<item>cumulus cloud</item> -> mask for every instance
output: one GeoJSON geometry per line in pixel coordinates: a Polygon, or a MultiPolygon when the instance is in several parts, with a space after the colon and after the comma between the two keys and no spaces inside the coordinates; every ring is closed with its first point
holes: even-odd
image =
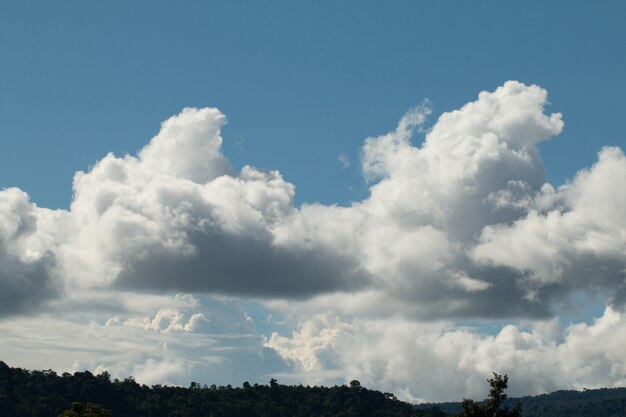
{"type": "Polygon", "coordinates": [[[272,226],[293,213],[294,186],[284,181],[278,171],[264,171],[246,166],[237,175],[220,151],[220,128],[226,119],[217,109],[187,109],[164,122],[160,132],[136,157],[128,156],[121,158],[109,154],[88,172],[76,174],[74,181],[74,198],[71,209],[76,235],[60,249],[67,278],[82,286],[94,285],[224,293],[253,296],[300,297],[326,291],[355,288],[367,280],[367,274],[361,270],[356,260],[338,256],[319,244],[300,252],[273,243],[272,226]]]}
{"type": "Polygon", "coordinates": [[[415,129],[421,127],[430,111],[427,107],[421,106],[408,112],[391,133],[366,140],[361,153],[363,174],[372,183],[369,198],[349,207],[305,205],[274,229],[279,242],[295,247],[313,242],[322,242],[336,251],[358,259],[373,278],[372,284],[356,297],[343,297],[343,303],[333,294],[316,298],[313,309],[337,305],[344,306],[344,311],[356,314],[370,314],[375,309],[386,315],[401,313],[422,318],[434,318],[468,316],[481,317],[544,317],[550,315],[550,304],[537,302],[538,298],[529,297],[529,289],[521,285],[522,274],[501,264],[478,261],[472,254],[482,232],[494,225],[506,225],[526,215],[535,196],[546,183],[537,144],[559,133],[564,125],[560,114],[545,114],[546,91],[536,86],[526,86],[517,82],[508,82],[493,92],[482,92],[478,99],[453,112],[443,114],[426,134],[423,143],[418,146],[411,141],[415,129]]]}
{"type": "Polygon", "coordinates": [[[624,298],[625,241],[624,192],[610,185],[624,182],[626,161],[620,148],[602,149],[597,165],[579,173],[573,181],[557,189],[546,182],[537,144],[558,134],[564,126],[560,113],[546,114],[547,92],[541,88],[511,81],[491,92],[481,92],[478,99],[440,117],[427,132],[423,125],[429,114],[428,102],[408,112],[390,134],[366,139],[361,152],[362,172],[371,185],[369,198],[346,207],[310,204],[294,207],[294,187],[277,172],[245,166],[237,173],[221,151],[221,128],[227,119],[216,108],[186,109],[162,123],[160,132],[135,156],[106,156],[86,172],[78,172],[74,179],[74,197],[69,211],[53,212],[24,203],[2,206],[6,217],[19,216],[27,234],[3,228],[2,256],[26,278],[3,278],[3,285],[39,298],[25,283],[36,281],[54,287],[145,289],[216,293],[277,300],[307,299],[317,306],[334,305],[356,315],[373,303],[382,315],[402,314],[429,319],[464,316],[485,317],[545,317],[575,289],[613,292],[615,306],[624,298]],[[412,143],[414,130],[426,131],[423,144],[412,143]],[[336,304],[340,292],[346,301],[336,304]]]}
{"type": "Polygon", "coordinates": [[[577,290],[613,294],[614,306],[622,302],[626,264],[626,225],[622,208],[625,200],[623,187],[615,186],[626,182],[626,161],[620,148],[602,149],[595,165],[579,173],[574,180],[557,189],[546,182],[537,144],[559,133],[564,128],[560,113],[546,114],[547,92],[539,87],[509,81],[493,92],[484,92],[474,101],[453,112],[443,114],[426,134],[423,144],[416,146],[411,141],[414,129],[422,124],[429,111],[421,107],[407,113],[393,133],[366,140],[361,154],[364,175],[372,182],[370,198],[349,207],[307,206],[300,209],[280,234],[293,243],[306,238],[323,242],[358,258],[375,279],[373,285],[356,297],[321,296],[314,300],[312,309],[340,305],[351,314],[370,314],[374,309],[391,316],[400,312],[421,318],[490,317],[548,317],[577,290]]]}
{"type": "Polygon", "coordinates": [[[2,356],[19,360],[25,348],[41,352],[41,364],[26,365],[47,368],[55,355],[62,357],[65,369],[109,369],[121,374],[133,374],[147,382],[185,383],[198,370],[214,372],[229,381],[283,371],[284,377],[329,384],[356,377],[367,385],[398,392],[408,399],[457,399],[461,396],[480,395],[485,375],[494,370],[514,373],[513,392],[528,394],[559,388],[623,384],[623,365],[616,348],[626,336],[622,309],[626,295],[626,187],[626,157],[620,148],[602,148],[595,163],[558,188],[546,182],[538,144],[559,134],[563,128],[562,114],[546,112],[547,92],[541,87],[510,81],[456,110],[443,114],[427,129],[428,102],[406,113],[391,133],[366,139],[360,153],[361,170],[370,190],[369,197],[348,206],[313,204],[294,205],[295,187],[277,171],[244,166],[238,173],[221,150],[224,115],[215,108],[188,108],[162,123],[160,132],[135,155],[107,155],[88,170],[74,175],[71,209],[54,211],[35,206],[23,190],[0,190],[0,316],[48,311],[49,315],[4,319],[0,324],[3,336],[2,356]],[[191,296],[168,297],[168,291],[252,298],[300,323],[291,335],[274,334],[265,341],[235,301],[191,296]],[[577,293],[605,297],[611,306],[594,322],[561,328],[553,315],[577,293]],[[514,320],[495,335],[453,324],[458,318],[514,320]],[[68,334],[80,334],[73,348],[65,353],[68,334]],[[247,373],[246,366],[257,359],[260,367],[247,373]],[[112,340],[107,349],[94,341],[112,340]],[[290,363],[298,371],[292,374],[284,363],[290,363]]]}
{"type": "Polygon", "coordinates": [[[481,234],[480,243],[472,250],[472,256],[477,262],[508,267],[519,271],[523,278],[519,281],[533,291],[548,285],[584,289],[595,286],[615,290],[614,302],[620,305],[624,302],[621,294],[626,276],[626,216],[622,208],[626,202],[626,189],[618,185],[626,183],[626,158],[620,148],[605,148],[598,154],[598,162],[589,169],[580,171],[572,182],[556,190],[547,184],[538,192],[531,203],[527,214],[511,224],[500,224],[486,227],[481,234]]]}
{"type": "Polygon", "coordinates": [[[486,377],[493,371],[511,374],[510,394],[518,396],[548,392],[558,389],[574,389],[623,386],[626,382],[625,375],[626,364],[622,352],[623,342],[626,338],[626,317],[621,313],[608,307],[602,316],[589,323],[575,324],[562,328],[556,320],[534,322],[527,326],[508,324],[494,335],[485,334],[479,329],[438,322],[420,323],[397,317],[389,319],[364,320],[360,319],[347,320],[325,313],[303,320],[298,328],[288,337],[273,334],[267,343],[297,368],[291,379],[313,383],[335,383],[337,378],[329,377],[318,371],[333,370],[335,375],[341,375],[339,384],[355,378],[365,385],[398,393],[408,401],[456,401],[463,397],[482,399],[487,395],[486,377]]]}
{"type": "Polygon", "coordinates": [[[63,222],[63,213],[39,208],[29,201],[27,194],[15,188],[0,190],[0,315],[20,313],[27,314],[37,309],[42,302],[55,296],[59,289],[53,277],[56,260],[53,250],[55,243],[52,234],[57,224],[63,222]]]}

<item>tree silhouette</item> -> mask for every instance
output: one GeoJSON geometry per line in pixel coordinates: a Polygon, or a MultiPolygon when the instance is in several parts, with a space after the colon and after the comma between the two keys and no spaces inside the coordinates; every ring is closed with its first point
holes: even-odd
{"type": "Polygon", "coordinates": [[[489,398],[482,403],[477,403],[470,399],[463,399],[461,417],[521,417],[521,404],[518,402],[511,410],[507,407],[501,408],[503,402],[507,397],[505,390],[508,386],[508,376],[498,374],[494,372],[493,377],[487,380],[490,385],[490,389],[489,398]]]}
{"type": "Polygon", "coordinates": [[[361,389],[361,385],[359,381],[357,380],[352,380],[351,382],[350,380],[349,386],[351,389],[355,389],[357,390],[361,389]]]}

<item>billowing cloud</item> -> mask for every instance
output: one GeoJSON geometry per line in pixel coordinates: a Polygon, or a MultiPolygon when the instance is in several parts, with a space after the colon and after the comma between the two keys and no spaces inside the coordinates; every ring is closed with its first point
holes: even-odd
{"type": "Polygon", "coordinates": [[[528,287],[530,296],[541,296],[541,290],[548,285],[566,288],[590,289],[594,287],[613,290],[615,304],[623,304],[624,284],[626,280],[626,214],[623,209],[626,203],[626,188],[619,185],[626,184],[626,158],[620,148],[605,148],[598,154],[598,162],[589,169],[580,171],[572,182],[556,190],[547,184],[529,201],[528,214],[510,224],[500,224],[487,227],[481,233],[481,242],[473,250],[472,256],[477,262],[509,267],[521,273],[520,285],[528,287]]]}
{"type": "Polygon", "coordinates": [[[37,351],[41,364],[31,361],[23,366],[47,368],[54,355],[61,357],[64,369],[107,369],[121,376],[132,374],[147,383],[205,381],[198,372],[211,372],[232,383],[278,373],[293,382],[338,383],[353,377],[368,385],[397,392],[405,398],[436,400],[483,395],[483,380],[492,371],[511,372],[513,393],[525,394],[561,388],[622,385],[625,366],[617,353],[626,336],[623,306],[626,294],[626,163],[621,148],[601,148],[597,162],[560,187],[547,183],[537,145],[559,134],[564,127],[560,113],[546,113],[547,91],[511,81],[454,111],[443,114],[428,128],[429,103],[408,111],[391,133],[366,139],[360,153],[362,173],[370,192],[367,198],[347,206],[315,204],[294,205],[295,187],[275,171],[245,166],[237,172],[222,151],[221,129],[226,120],[220,110],[188,108],[162,123],[160,132],[135,155],[107,155],[86,171],[75,174],[71,209],[54,211],[35,206],[23,190],[0,190],[0,315],[32,314],[0,321],[3,340],[0,354],[18,364],[24,349],[37,351]],[[274,313],[283,313],[296,324],[292,334],[259,335],[235,298],[259,300],[274,313]],[[593,323],[581,323],[562,328],[555,314],[580,294],[606,299],[609,306],[593,323]],[[495,335],[455,324],[458,318],[509,320],[495,335]],[[71,350],[66,347],[68,334],[78,334],[71,350]],[[106,349],[96,342],[102,338],[111,341],[106,349]],[[169,297],[178,291],[195,295],[169,297]]]}
{"type": "Polygon", "coordinates": [[[340,256],[319,245],[300,250],[274,244],[273,226],[293,213],[294,186],[283,180],[278,171],[263,171],[247,166],[237,175],[220,151],[220,128],[226,119],[217,109],[187,109],[163,123],[160,133],[135,157],[118,158],[109,154],[86,173],[79,172],[74,179],[75,196],[71,208],[76,235],[60,249],[67,278],[82,286],[109,285],[128,288],[195,291],[266,297],[301,297],[323,292],[357,287],[367,282],[367,276],[356,260],[340,256]]]}
{"type": "Polygon", "coordinates": [[[626,263],[626,225],[622,208],[625,200],[624,187],[615,186],[626,182],[626,159],[619,148],[603,148],[596,164],[557,190],[546,182],[537,144],[559,133],[563,126],[560,113],[545,115],[546,91],[538,87],[509,82],[492,93],[482,92],[477,100],[453,112],[443,114],[426,135],[422,145],[411,144],[412,132],[423,121],[428,109],[419,108],[407,114],[391,134],[366,140],[362,153],[363,171],[374,182],[369,199],[349,207],[304,206],[283,234],[293,240],[303,236],[337,245],[345,252],[352,250],[375,279],[368,291],[353,297],[322,296],[315,300],[314,310],[320,306],[344,305],[344,311],[356,314],[371,314],[374,309],[390,316],[401,312],[422,318],[489,317],[547,317],[576,290],[612,293],[616,304],[623,298],[626,263]]]}
{"type": "Polygon", "coordinates": [[[366,140],[361,152],[362,171],[371,185],[369,198],[346,207],[309,204],[294,208],[294,187],[277,172],[245,166],[238,174],[221,151],[221,128],[226,119],[216,108],[187,109],[163,122],[160,132],[135,156],[106,156],[86,172],[78,172],[74,179],[74,197],[69,212],[51,212],[25,203],[3,208],[7,216],[20,216],[25,233],[4,228],[3,257],[26,278],[3,278],[3,284],[16,290],[35,280],[58,287],[143,289],[213,293],[275,300],[312,299],[315,306],[331,305],[357,315],[363,307],[387,316],[399,313],[420,318],[489,317],[546,317],[576,289],[612,292],[616,304],[624,298],[625,240],[624,191],[613,186],[624,181],[626,163],[622,150],[610,147],[601,151],[598,163],[577,175],[573,181],[556,190],[546,182],[537,144],[559,133],[564,125],[559,113],[545,114],[546,90],[511,81],[491,92],[481,92],[477,100],[439,117],[419,145],[412,142],[416,127],[422,131],[430,111],[426,104],[407,112],[393,132],[366,140]],[[51,229],[51,215],[64,220],[51,229]],[[45,251],[39,242],[45,234],[47,241],[45,251]],[[38,224],[34,233],[27,230],[30,224],[38,224]]]}
{"type": "Polygon", "coordinates": [[[55,296],[60,289],[53,277],[56,260],[53,251],[54,244],[53,229],[63,222],[63,213],[39,208],[29,201],[27,194],[15,188],[0,190],[0,315],[16,313],[29,314],[37,310],[41,302],[55,296]]]}
{"type": "Polygon", "coordinates": [[[308,383],[343,383],[355,378],[366,386],[374,386],[394,392],[408,400],[457,401],[463,397],[483,398],[488,394],[484,378],[494,371],[511,374],[510,394],[519,395],[537,394],[557,390],[624,386],[626,365],[622,352],[623,342],[626,338],[626,316],[608,307],[602,316],[589,323],[574,324],[562,329],[557,320],[538,321],[526,326],[509,324],[493,335],[485,334],[479,329],[438,322],[420,323],[399,318],[368,320],[344,320],[327,313],[317,315],[302,321],[299,327],[288,337],[273,334],[267,344],[295,365],[295,373],[283,377],[308,383]]]}

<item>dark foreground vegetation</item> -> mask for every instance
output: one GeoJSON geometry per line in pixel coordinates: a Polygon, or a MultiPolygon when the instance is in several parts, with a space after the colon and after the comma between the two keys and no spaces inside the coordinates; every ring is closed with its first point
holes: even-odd
{"type": "Polygon", "coordinates": [[[59,375],[52,371],[31,371],[10,367],[0,360],[0,417],[173,417],[302,416],[344,416],[444,417],[449,416],[474,417],[621,417],[626,416],[626,388],[573,391],[560,391],[550,394],[512,399],[506,398],[507,377],[496,374],[488,381],[491,387],[489,398],[478,403],[471,400],[455,403],[423,404],[416,406],[397,400],[393,394],[370,390],[353,381],[348,386],[320,387],[288,386],[279,384],[274,378],[266,385],[243,383],[242,387],[220,386],[203,386],[192,382],[189,388],[155,385],[150,387],[136,383],[132,377],[121,380],[111,380],[107,373],[96,375],[86,371],[59,375]]]}
{"type": "MultiPolygon", "coordinates": [[[[597,389],[580,391],[568,390],[562,390],[547,394],[509,399],[503,399],[501,408],[507,408],[511,411],[515,410],[515,405],[520,403],[523,417],[626,417],[626,388],[603,388],[597,389]]],[[[462,413],[465,402],[450,402],[446,403],[421,404],[416,406],[417,409],[429,409],[436,407],[447,415],[457,416],[462,413]]],[[[483,404],[488,403],[487,399],[483,404]]]]}
{"type": "Polygon", "coordinates": [[[382,417],[391,416],[439,417],[445,415],[431,410],[417,410],[410,404],[397,400],[394,395],[364,388],[355,380],[348,386],[322,387],[288,386],[279,384],[273,378],[268,385],[251,385],[244,382],[242,387],[204,386],[194,383],[188,388],[155,385],[150,387],[136,383],[132,378],[112,381],[107,373],[95,375],[89,372],[66,373],[59,375],[52,371],[30,371],[18,368],[10,368],[4,362],[0,362],[0,416],[65,417],[107,417],[194,417],[317,416],[378,416],[382,417]]]}

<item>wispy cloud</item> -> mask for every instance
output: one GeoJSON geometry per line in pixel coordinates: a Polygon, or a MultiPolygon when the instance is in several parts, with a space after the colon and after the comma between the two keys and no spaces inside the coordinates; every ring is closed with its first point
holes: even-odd
{"type": "Polygon", "coordinates": [[[349,158],[346,154],[342,153],[343,154],[338,155],[338,160],[342,169],[346,169],[350,167],[351,165],[350,159],[349,158]]]}

